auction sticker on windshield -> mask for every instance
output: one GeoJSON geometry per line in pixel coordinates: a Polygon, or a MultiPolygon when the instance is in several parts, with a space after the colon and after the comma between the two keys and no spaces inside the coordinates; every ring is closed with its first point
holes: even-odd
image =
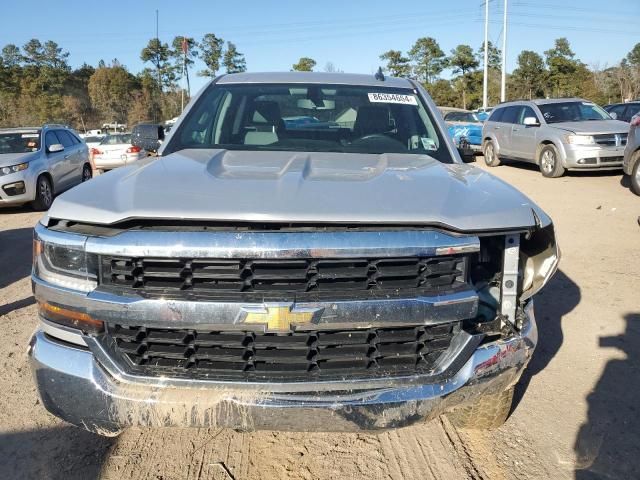
{"type": "Polygon", "coordinates": [[[381,93],[368,93],[368,97],[370,102],[375,103],[390,103],[412,105],[418,105],[416,97],[412,95],[399,94],[381,93]]]}

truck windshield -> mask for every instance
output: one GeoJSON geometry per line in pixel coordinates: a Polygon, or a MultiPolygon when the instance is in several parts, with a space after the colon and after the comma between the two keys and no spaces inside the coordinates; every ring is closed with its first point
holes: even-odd
{"type": "Polygon", "coordinates": [[[6,154],[27,153],[39,150],[40,146],[40,135],[39,131],[35,131],[31,132],[22,132],[0,133],[0,154],[6,154]]]}
{"type": "Polygon", "coordinates": [[[605,120],[611,120],[611,117],[600,107],[590,102],[575,101],[573,102],[566,102],[543,104],[539,106],[544,118],[547,123],[573,122],[580,121],[605,120]]]}
{"type": "Polygon", "coordinates": [[[412,89],[357,86],[306,84],[227,84],[211,86],[198,100],[174,133],[163,154],[190,148],[214,148],[238,150],[362,153],[393,153],[426,154],[446,163],[453,163],[452,158],[428,108],[412,89]]]}

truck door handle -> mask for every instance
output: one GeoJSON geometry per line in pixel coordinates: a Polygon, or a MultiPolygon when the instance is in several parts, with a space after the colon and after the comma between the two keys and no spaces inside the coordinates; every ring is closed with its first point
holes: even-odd
{"type": "Polygon", "coordinates": [[[498,126],[495,126],[494,129],[496,130],[498,130],[502,127],[498,126]]]}
{"type": "Polygon", "coordinates": [[[520,130],[521,129],[514,128],[513,131],[515,132],[520,130]]]}

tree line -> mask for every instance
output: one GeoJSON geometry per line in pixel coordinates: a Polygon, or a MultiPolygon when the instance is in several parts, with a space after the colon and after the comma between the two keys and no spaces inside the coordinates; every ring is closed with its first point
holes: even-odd
{"type": "Polygon", "coordinates": [[[32,39],[21,47],[13,44],[4,45],[0,54],[0,126],[39,125],[45,123],[66,123],[80,130],[95,128],[105,123],[127,123],[131,125],[145,121],[162,121],[180,115],[182,91],[179,84],[193,66],[195,58],[200,58],[206,67],[197,74],[211,78],[223,70],[232,73],[246,71],[246,60],[234,44],[209,32],[199,41],[192,38],[175,37],[169,45],[156,38],[150,40],[139,55],[146,67],[135,75],[116,59],[108,63],[102,60],[95,66],[85,64],[73,70],[68,63],[69,52],[64,50],[55,42],[32,39]]]}
{"type": "MultiPolygon", "coordinates": [[[[507,100],[574,96],[583,97],[601,104],[619,102],[640,97],[640,42],[615,66],[587,65],[577,58],[566,38],[557,38],[552,47],[540,54],[530,50],[522,50],[517,58],[517,66],[507,77],[507,100]]],[[[434,37],[418,38],[406,53],[400,50],[389,50],[378,56],[384,63],[384,70],[392,76],[412,78],[422,82],[438,105],[473,109],[482,106],[484,43],[476,50],[465,44],[457,45],[447,56],[434,37]],[[440,77],[445,70],[450,70],[452,75],[448,80],[440,77]]],[[[488,103],[493,106],[500,101],[501,61],[501,51],[488,41],[488,103]]],[[[302,57],[291,69],[311,72],[317,63],[311,57],[302,57]]]]}
{"type": "MultiPolygon", "coordinates": [[[[629,53],[615,66],[587,65],[577,58],[567,38],[555,39],[552,47],[540,54],[530,50],[522,50],[518,56],[516,68],[507,77],[507,100],[555,97],[583,97],[601,104],[617,102],[638,98],[640,94],[640,43],[636,44],[629,53]]],[[[476,50],[465,44],[457,45],[447,56],[434,38],[424,37],[418,39],[405,54],[399,50],[390,50],[380,55],[380,60],[386,62],[386,69],[391,75],[414,78],[423,83],[438,105],[466,108],[477,108],[482,106],[484,43],[476,50]],[[450,80],[439,77],[445,69],[450,69],[452,74],[450,80]]],[[[501,51],[488,41],[488,104],[493,105],[500,101],[501,51]]]]}
{"type": "MultiPolygon", "coordinates": [[[[198,75],[212,77],[223,71],[232,73],[246,71],[246,59],[233,43],[208,32],[200,39],[176,37],[169,44],[154,38],[141,50],[140,57],[146,67],[140,72],[132,73],[116,59],[109,62],[101,61],[95,66],[85,64],[73,70],[68,63],[69,53],[53,41],[31,40],[21,47],[13,44],[4,45],[0,54],[0,126],[20,126],[56,122],[68,124],[80,130],[94,128],[105,123],[127,123],[131,125],[145,121],[162,121],[176,116],[181,112],[182,80],[187,80],[197,58],[205,65],[198,75]]],[[[542,54],[526,49],[518,54],[516,67],[507,77],[507,99],[580,96],[602,104],[640,98],[640,42],[614,66],[587,65],[577,58],[566,38],[559,38],[542,54]]],[[[413,78],[423,83],[438,105],[477,109],[482,103],[484,44],[475,50],[467,44],[457,45],[447,56],[434,37],[418,38],[406,52],[391,49],[379,55],[385,70],[389,75],[413,78]],[[444,71],[450,71],[449,78],[443,78],[444,71]]],[[[488,42],[488,84],[489,106],[499,102],[501,55],[500,50],[488,42]]],[[[301,57],[290,69],[300,71],[311,71],[318,65],[312,57],[301,57]]],[[[341,71],[329,61],[323,69],[330,72],[341,71]]]]}

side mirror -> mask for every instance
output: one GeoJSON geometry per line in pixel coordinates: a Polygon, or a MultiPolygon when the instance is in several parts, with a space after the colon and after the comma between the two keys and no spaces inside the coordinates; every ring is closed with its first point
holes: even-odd
{"type": "Polygon", "coordinates": [[[540,124],[536,117],[525,117],[524,120],[524,125],[527,126],[539,126],[540,124]]]}
{"type": "Polygon", "coordinates": [[[61,144],[53,144],[49,146],[48,151],[50,153],[54,153],[64,151],[64,146],[61,144]]]}
{"type": "Polygon", "coordinates": [[[609,112],[609,114],[611,117],[611,118],[615,120],[618,119],[618,116],[616,112],[609,112]]]}
{"type": "Polygon", "coordinates": [[[132,132],[131,143],[132,145],[137,146],[149,152],[156,153],[160,147],[165,137],[165,130],[163,126],[158,124],[142,124],[135,126],[132,132]]]}

